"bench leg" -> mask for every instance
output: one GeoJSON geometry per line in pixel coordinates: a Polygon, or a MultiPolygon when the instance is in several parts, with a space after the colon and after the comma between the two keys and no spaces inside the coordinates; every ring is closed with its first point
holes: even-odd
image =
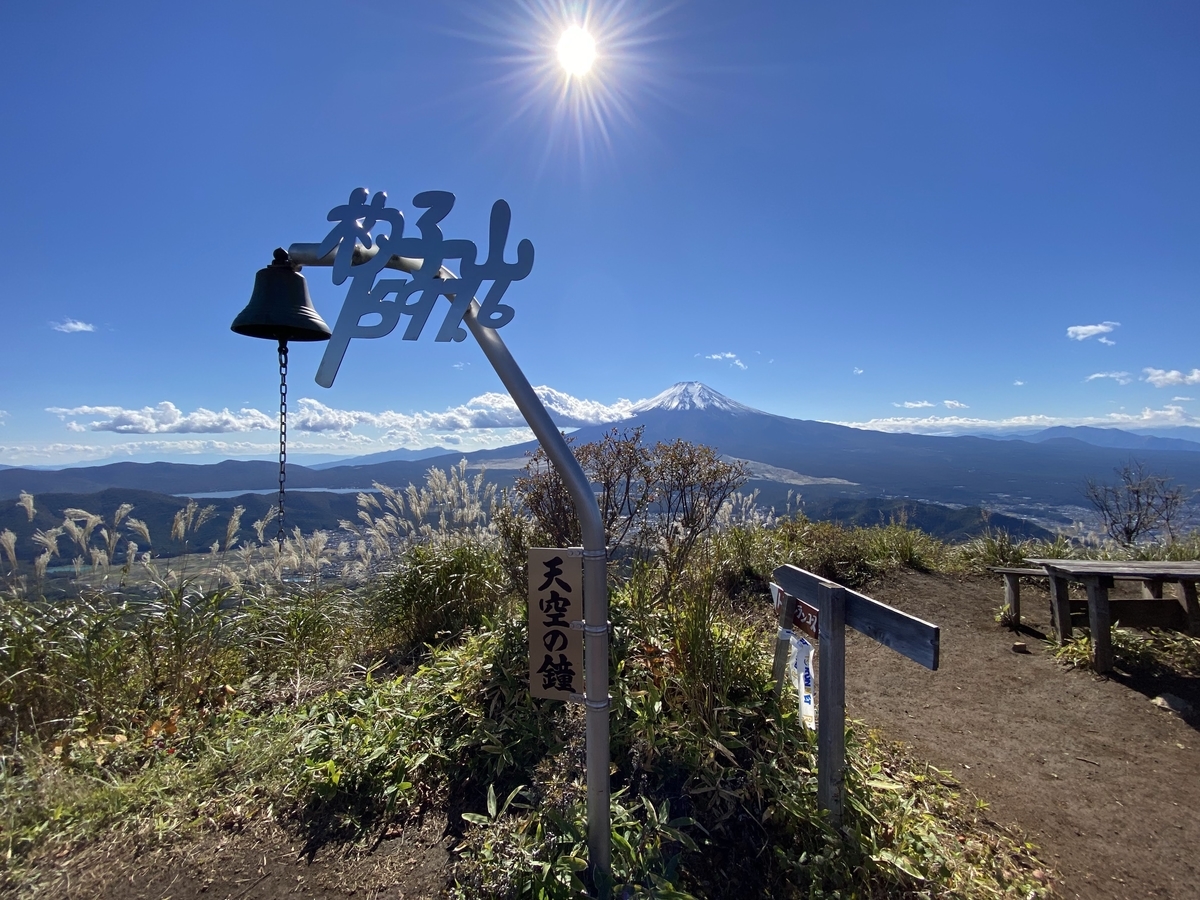
{"type": "Polygon", "coordinates": [[[1113,664],[1111,633],[1111,621],[1108,590],[1111,580],[1103,576],[1087,578],[1086,585],[1088,597],[1089,619],[1091,632],[1092,662],[1093,670],[1098,673],[1105,673],[1111,671],[1113,664]]]}
{"type": "Polygon", "coordinates": [[[1193,636],[1200,636],[1200,606],[1197,599],[1197,587],[1195,581],[1180,581],[1180,591],[1187,618],[1187,632],[1193,636]]]}
{"type": "Polygon", "coordinates": [[[1142,582],[1142,593],[1144,599],[1163,599],[1163,582],[1159,579],[1155,579],[1142,582]]]}
{"type": "Polygon", "coordinates": [[[1068,582],[1066,578],[1052,576],[1050,580],[1051,586],[1051,610],[1057,637],[1060,644],[1068,642],[1072,635],[1068,582]]]}
{"type": "Polygon", "coordinates": [[[1019,575],[1007,573],[1003,576],[1005,580],[1005,604],[1013,621],[1013,628],[1019,628],[1021,619],[1020,596],[1020,588],[1019,575]]]}

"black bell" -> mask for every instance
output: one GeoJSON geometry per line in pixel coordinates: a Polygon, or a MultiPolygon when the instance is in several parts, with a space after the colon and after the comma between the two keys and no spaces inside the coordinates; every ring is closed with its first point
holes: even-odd
{"type": "Polygon", "coordinates": [[[285,249],[278,248],[270,265],[258,271],[252,296],[248,304],[232,323],[231,330],[241,335],[282,341],[324,341],[330,338],[331,330],[313,307],[305,279],[292,264],[285,249]]]}

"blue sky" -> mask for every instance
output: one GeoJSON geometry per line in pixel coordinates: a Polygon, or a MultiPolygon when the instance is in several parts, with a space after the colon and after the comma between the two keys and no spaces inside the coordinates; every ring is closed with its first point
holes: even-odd
{"type": "MultiPolygon", "coordinates": [[[[51,464],[128,458],[194,460],[271,454],[277,388],[273,346],[228,331],[274,246],[324,238],[327,212],[360,186],[386,192],[412,225],[415,193],[443,189],[458,195],[443,231],[486,247],[490,205],[503,197],[513,208],[509,260],[522,237],[537,248],[532,273],[507,291],[516,318],[500,332],[534,384],[551,387],[563,424],[613,418],[679,380],[700,380],[743,403],[788,416],[933,432],[1055,424],[1200,425],[1200,156],[1200,6],[1190,2],[798,3],[301,2],[278,3],[6,4],[0,14],[0,232],[7,262],[0,270],[7,371],[0,395],[0,464],[51,464]],[[597,40],[597,64],[571,82],[555,60],[555,42],[570,24],[584,24],[597,40]]],[[[297,453],[367,453],[402,445],[485,446],[521,437],[514,414],[477,346],[434,343],[437,313],[420,341],[354,340],[332,390],[313,383],[321,345],[292,345],[293,450],[297,453]]],[[[334,286],[328,269],[305,269],[316,307],[332,326],[348,285],[334,286]]]]}

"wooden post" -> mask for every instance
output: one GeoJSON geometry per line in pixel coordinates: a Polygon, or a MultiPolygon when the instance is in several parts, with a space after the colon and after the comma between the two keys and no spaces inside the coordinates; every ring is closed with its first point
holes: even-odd
{"type": "Polygon", "coordinates": [[[1085,582],[1088,596],[1089,621],[1091,630],[1092,660],[1093,670],[1099,674],[1111,671],[1113,663],[1111,636],[1111,621],[1108,591],[1113,582],[1112,576],[1088,576],[1085,582]]]}
{"type": "Polygon", "coordinates": [[[797,601],[795,597],[785,593],[781,593],[780,601],[779,628],[776,644],[773,665],[773,676],[776,696],[781,696],[786,670],[786,665],[790,649],[790,639],[792,632],[792,625],[797,601]]]}
{"type": "Polygon", "coordinates": [[[1200,636],[1200,605],[1197,598],[1197,587],[1195,581],[1183,580],[1179,581],[1181,598],[1186,612],[1188,633],[1194,636],[1200,636]]]}
{"type": "Polygon", "coordinates": [[[1163,583],[1162,579],[1150,579],[1152,580],[1142,582],[1142,595],[1144,599],[1163,599],[1163,583]]]}
{"type": "Polygon", "coordinates": [[[817,590],[820,621],[818,668],[818,805],[829,812],[830,824],[839,829],[843,819],[845,749],[845,589],[839,586],[821,583],[817,590]]]}
{"type": "Polygon", "coordinates": [[[1019,629],[1021,616],[1020,603],[1020,576],[1013,573],[1005,573],[1005,604],[1008,609],[1013,620],[1014,628],[1019,629]]]}
{"type": "Polygon", "coordinates": [[[1066,643],[1072,637],[1072,628],[1070,614],[1069,587],[1067,578],[1053,575],[1050,578],[1052,611],[1057,638],[1060,644],[1066,643]]]}

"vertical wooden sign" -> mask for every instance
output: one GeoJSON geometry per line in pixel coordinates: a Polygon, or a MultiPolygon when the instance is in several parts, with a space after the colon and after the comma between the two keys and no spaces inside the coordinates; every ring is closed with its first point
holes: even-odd
{"type": "Polygon", "coordinates": [[[567,700],[584,693],[584,632],[570,625],[583,619],[583,577],[582,554],[581,549],[530,548],[528,557],[529,600],[530,683],[531,695],[536,698],[567,700]]]}

